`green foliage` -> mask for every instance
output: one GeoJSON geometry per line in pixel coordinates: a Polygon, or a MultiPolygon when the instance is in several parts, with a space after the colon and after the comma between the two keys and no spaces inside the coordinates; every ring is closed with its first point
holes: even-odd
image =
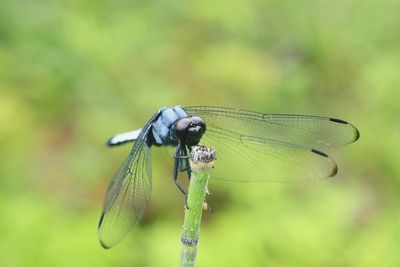
{"type": "Polygon", "coordinates": [[[216,212],[203,216],[201,247],[198,256],[199,266],[355,266],[400,266],[398,250],[400,245],[399,210],[400,167],[398,153],[400,101],[400,52],[399,47],[400,3],[394,0],[306,1],[163,1],[21,1],[1,0],[0,5],[0,180],[0,265],[9,267],[24,266],[177,266],[179,262],[180,238],[184,199],[171,180],[172,164],[162,149],[153,149],[153,192],[149,210],[142,222],[126,240],[112,250],[102,250],[97,240],[97,223],[105,190],[110,178],[128,153],[130,146],[107,150],[103,143],[115,133],[141,127],[157,108],[176,104],[232,106],[267,112],[327,115],[351,121],[361,130],[361,139],[354,145],[327,152],[339,163],[339,175],[331,181],[300,184],[233,184],[211,181],[209,202],[216,212]]]}

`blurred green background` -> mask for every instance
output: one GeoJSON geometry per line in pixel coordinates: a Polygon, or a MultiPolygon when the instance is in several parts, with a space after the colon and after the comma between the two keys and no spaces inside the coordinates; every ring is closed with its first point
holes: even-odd
{"type": "Polygon", "coordinates": [[[0,6],[0,266],[179,266],[181,225],[183,220],[183,198],[171,180],[172,164],[163,149],[153,149],[153,191],[149,209],[142,222],[122,243],[110,250],[101,249],[97,239],[97,225],[107,184],[129,151],[130,145],[110,150],[103,144],[113,134],[141,127],[158,108],[173,105],[219,105],[276,113],[298,113],[333,116],[350,121],[360,129],[361,139],[355,144],[327,152],[335,158],[340,168],[338,176],[328,181],[299,184],[210,183],[210,202],[216,212],[204,215],[197,266],[321,266],[330,267],[363,266],[400,266],[400,167],[398,154],[400,130],[400,71],[400,2],[396,0],[304,1],[269,0],[209,1],[77,1],[23,1],[1,0],[0,6]]]}

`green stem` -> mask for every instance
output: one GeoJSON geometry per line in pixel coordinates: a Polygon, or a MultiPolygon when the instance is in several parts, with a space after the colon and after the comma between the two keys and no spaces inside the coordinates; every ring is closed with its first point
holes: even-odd
{"type": "Polygon", "coordinates": [[[213,166],[215,158],[215,150],[202,145],[199,145],[192,150],[190,161],[191,170],[192,170],[187,199],[187,207],[185,210],[185,215],[182,235],[181,240],[182,244],[181,255],[181,267],[194,267],[195,265],[197,251],[199,238],[201,218],[203,209],[205,202],[205,197],[207,190],[207,182],[209,178],[211,170],[213,166]]]}

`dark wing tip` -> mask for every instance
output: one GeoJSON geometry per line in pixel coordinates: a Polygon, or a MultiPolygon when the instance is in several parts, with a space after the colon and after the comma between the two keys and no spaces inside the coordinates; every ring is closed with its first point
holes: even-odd
{"type": "Polygon", "coordinates": [[[106,213],[102,212],[99,222],[98,226],[99,234],[99,241],[101,245],[104,249],[109,249],[113,246],[106,245],[100,237],[100,228],[102,224],[104,217],[105,214],[106,213]]]}
{"type": "Polygon", "coordinates": [[[354,142],[357,141],[360,137],[360,133],[359,131],[355,126],[348,122],[340,119],[334,118],[329,118],[330,121],[342,124],[344,124],[348,125],[354,129],[354,137],[352,141],[350,142],[354,142]]]}
{"type": "Polygon", "coordinates": [[[105,213],[103,211],[99,220],[98,227],[99,229],[103,221],[105,213]]]}
{"type": "Polygon", "coordinates": [[[329,156],[323,152],[315,149],[311,149],[311,152],[315,153],[321,156],[329,158],[329,156]]]}
{"type": "Polygon", "coordinates": [[[110,246],[109,246],[102,242],[104,241],[100,240],[99,241],[101,245],[104,249],[109,249],[112,247],[110,246]]]}
{"type": "Polygon", "coordinates": [[[331,177],[335,176],[338,172],[338,167],[335,163],[333,170],[332,168],[332,171],[329,176],[330,177],[331,177]]]}
{"type": "Polygon", "coordinates": [[[336,175],[338,171],[338,167],[337,165],[328,155],[321,151],[316,149],[311,149],[311,153],[312,152],[323,157],[330,159],[331,163],[332,161],[333,167],[329,175],[328,176],[328,177],[332,177],[336,175]]]}
{"type": "Polygon", "coordinates": [[[335,118],[329,118],[329,120],[337,123],[345,124],[349,124],[349,123],[343,120],[335,118]]]}
{"type": "Polygon", "coordinates": [[[355,134],[354,141],[357,141],[360,137],[360,133],[358,129],[354,127],[355,129],[355,134]]]}

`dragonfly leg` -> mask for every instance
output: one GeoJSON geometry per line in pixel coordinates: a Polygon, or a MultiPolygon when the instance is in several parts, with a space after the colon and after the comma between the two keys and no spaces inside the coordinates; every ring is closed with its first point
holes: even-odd
{"type": "Polygon", "coordinates": [[[185,208],[187,208],[187,197],[188,193],[187,192],[183,186],[178,180],[178,171],[177,171],[179,167],[179,159],[175,159],[174,174],[173,178],[174,182],[180,191],[184,194],[185,200],[185,208]]]}
{"type": "Polygon", "coordinates": [[[180,191],[184,194],[185,200],[185,207],[187,210],[187,192],[183,186],[178,180],[178,173],[180,168],[181,160],[183,159],[182,154],[181,144],[179,143],[177,148],[175,158],[174,165],[173,178],[174,182],[180,191]]]}
{"type": "MultiPolygon", "coordinates": [[[[185,146],[183,150],[183,154],[184,158],[186,167],[185,169],[187,173],[188,180],[190,181],[191,175],[191,169],[190,165],[189,158],[187,151],[187,147],[185,146]]],[[[190,148],[189,149],[190,151],[190,148]]]]}
{"type": "Polygon", "coordinates": [[[179,167],[179,160],[177,156],[176,157],[176,153],[178,153],[178,149],[177,149],[175,154],[174,157],[174,163],[173,176],[174,180],[178,177],[179,167]]]}
{"type": "Polygon", "coordinates": [[[188,180],[190,181],[191,174],[191,170],[190,165],[189,158],[187,150],[188,148],[190,152],[190,147],[188,147],[185,145],[178,144],[178,146],[177,151],[175,155],[175,159],[180,159],[177,168],[176,172],[183,171],[181,172],[186,171],[187,173],[188,180]],[[184,161],[184,169],[182,166],[183,164],[182,164],[184,161]]]}

